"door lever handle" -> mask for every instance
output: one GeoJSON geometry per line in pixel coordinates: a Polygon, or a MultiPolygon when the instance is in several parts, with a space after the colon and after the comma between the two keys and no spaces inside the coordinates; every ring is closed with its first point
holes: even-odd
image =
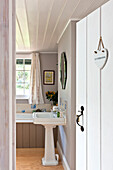
{"type": "Polygon", "coordinates": [[[84,127],[83,126],[79,124],[80,117],[83,116],[84,107],[82,105],[81,107],[81,111],[77,111],[81,113],[80,115],[77,115],[76,124],[77,122],[78,126],[80,126],[81,131],[83,132],[84,131],[84,127]]]}

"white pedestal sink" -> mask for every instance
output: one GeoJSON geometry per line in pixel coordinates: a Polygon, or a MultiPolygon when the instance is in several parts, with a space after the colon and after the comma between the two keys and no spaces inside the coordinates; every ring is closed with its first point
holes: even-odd
{"type": "Polygon", "coordinates": [[[57,165],[58,163],[58,157],[59,157],[56,153],[55,155],[54,141],[53,132],[53,128],[54,128],[58,125],[65,125],[66,123],[66,119],[64,118],[54,118],[53,113],[49,112],[36,112],[38,113],[34,113],[33,123],[36,124],[40,124],[44,126],[45,128],[45,151],[44,158],[42,158],[42,164],[46,166],[57,165]]]}

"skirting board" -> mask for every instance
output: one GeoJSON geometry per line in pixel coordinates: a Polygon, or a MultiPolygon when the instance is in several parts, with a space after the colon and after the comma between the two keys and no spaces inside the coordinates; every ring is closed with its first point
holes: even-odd
{"type": "Polygon", "coordinates": [[[64,170],[70,170],[70,168],[64,155],[58,141],[57,142],[57,149],[59,154],[62,161],[62,164],[64,168],[64,170]]]}

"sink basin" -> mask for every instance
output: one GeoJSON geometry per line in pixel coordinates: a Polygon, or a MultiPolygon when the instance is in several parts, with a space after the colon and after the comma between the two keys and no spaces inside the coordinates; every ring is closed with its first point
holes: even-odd
{"type": "Polygon", "coordinates": [[[37,112],[33,114],[35,118],[53,118],[53,114],[50,112],[37,112]]]}
{"type": "Polygon", "coordinates": [[[20,119],[24,120],[24,119],[28,120],[31,119],[29,120],[33,119],[33,114],[31,113],[16,113],[16,119],[18,120],[22,120],[20,119]]]}
{"type": "Polygon", "coordinates": [[[16,123],[33,123],[33,114],[31,113],[16,113],[16,123]]]}
{"type": "Polygon", "coordinates": [[[47,125],[51,124],[52,125],[65,125],[66,121],[65,123],[65,118],[63,117],[64,118],[59,118],[55,117],[53,113],[51,112],[37,112],[33,113],[33,120],[34,124],[38,124],[47,125]]]}
{"type": "Polygon", "coordinates": [[[58,165],[58,159],[59,157],[56,153],[55,155],[54,141],[53,132],[53,128],[54,128],[58,125],[64,125],[66,124],[66,120],[63,116],[63,118],[59,118],[55,117],[53,113],[51,112],[37,112],[33,113],[33,123],[36,124],[40,124],[44,126],[45,128],[45,151],[44,158],[42,158],[42,164],[45,166],[51,166],[58,165]]]}

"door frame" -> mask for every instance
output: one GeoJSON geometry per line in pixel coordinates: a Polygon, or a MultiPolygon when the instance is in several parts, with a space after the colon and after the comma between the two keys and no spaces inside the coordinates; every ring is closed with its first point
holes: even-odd
{"type": "Polygon", "coordinates": [[[12,170],[16,170],[16,82],[16,62],[15,58],[16,54],[15,50],[16,48],[16,44],[15,35],[16,29],[15,25],[16,21],[15,13],[16,9],[15,2],[17,0],[5,0],[7,1],[2,0],[0,7],[0,28],[1,26],[0,33],[0,61],[1,59],[0,66],[0,72],[3,74],[0,74],[0,119],[1,117],[0,124],[0,152],[0,169],[12,170]]]}

